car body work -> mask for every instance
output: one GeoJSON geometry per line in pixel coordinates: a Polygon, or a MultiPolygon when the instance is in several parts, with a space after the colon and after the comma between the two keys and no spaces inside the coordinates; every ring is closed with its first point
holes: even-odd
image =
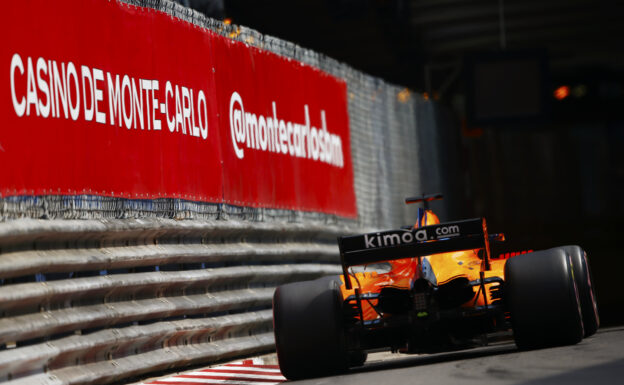
{"type": "Polygon", "coordinates": [[[288,379],[306,378],[340,371],[364,363],[367,351],[383,349],[408,353],[432,353],[466,348],[486,343],[488,335],[497,332],[507,332],[521,349],[575,343],[595,332],[599,324],[598,313],[586,254],[579,246],[567,246],[518,255],[510,259],[491,257],[490,243],[504,241],[504,234],[488,234],[485,218],[442,223],[428,207],[428,202],[442,197],[438,194],[406,199],[406,203],[425,202],[425,208],[419,208],[416,224],[399,229],[340,237],[338,241],[343,272],[342,276],[280,286],[274,296],[274,322],[277,350],[281,370],[288,379]]]}

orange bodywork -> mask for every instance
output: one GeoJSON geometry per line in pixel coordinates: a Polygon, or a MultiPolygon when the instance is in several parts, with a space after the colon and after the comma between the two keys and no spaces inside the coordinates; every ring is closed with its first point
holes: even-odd
{"type": "MultiPolygon", "coordinates": [[[[475,249],[430,255],[422,257],[422,263],[430,266],[437,285],[442,285],[455,279],[463,277],[471,281],[479,280],[481,271],[485,272],[483,278],[496,277],[504,278],[504,267],[506,260],[490,260],[490,269],[486,270],[484,266],[484,260],[479,257],[479,253],[483,253],[484,249],[475,249]]],[[[341,276],[342,283],[341,288],[343,299],[355,295],[355,289],[359,289],[362,295],[369,293],[379,293],[383,288],[390,287],[409,290],[420,275],[419,258],[407,258],[388,262],[391,266],[391,270],[385,273],[371,272],[358,272],[352,275],[353,290],[349,290],[344,283],[344,277],[341,276]]],[[[377,299],[362,300],[362,311],[363,321],[370,321],[381,317],[371,305],[377,305],[377,299]]],[[[479,293],[481,287],[473,286],[474,297],[463,304],[462,307],[476,307],[486,305],[485,296],[479,293]]],[[[421,220],[413,226],[417,228],[440,223],[439,218],[430,210],[425,210],[421,220]]],[[[492,285],[497,286],[499,282],[485,283],[488,303],[492,303],[493,299],[489,289],[492,285]]]]}

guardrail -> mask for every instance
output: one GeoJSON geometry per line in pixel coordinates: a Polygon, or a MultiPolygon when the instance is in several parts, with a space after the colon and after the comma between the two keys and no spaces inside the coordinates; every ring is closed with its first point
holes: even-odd
{"type": "Polygon", "coordinates": [[[195,364],[204,364],[271,351],[274,346],[272,331],[271,300],[274,288],[283,283],[340,273],[336,236],[351,232],[346,227],[334,225],[314,225],[202,220],[184,221],[152,219],[97,220],[12,220],[0,224],[0,380],[15,384],[89,384],[117,382],[134,377],[195,364]]]}

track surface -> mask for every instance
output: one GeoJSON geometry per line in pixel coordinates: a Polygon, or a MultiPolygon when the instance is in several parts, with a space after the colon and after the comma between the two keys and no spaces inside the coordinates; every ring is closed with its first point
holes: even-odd
{"type": "Polygon", "coordinates": [[[372,385],[467,384],[499,384],[546,385],[563,384],[570,385],[624,384],[624,326],[614,328],[600,329],[597,334],[576,345],[531,351],[518,351],[513,343],[499,344],[482,348],[443,354],[413,356],[394,354],[374,354],[363,367],[352,371],[345,375],[294,382],[290,384],[372,385]]]}

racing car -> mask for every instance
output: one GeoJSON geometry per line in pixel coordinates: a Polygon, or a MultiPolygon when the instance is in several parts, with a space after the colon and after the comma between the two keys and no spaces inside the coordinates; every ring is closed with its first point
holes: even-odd
{"type": "Polygon", "coordinates": [[[338,242],[343,275],[278,286],[273,297],[274,332],[279,365],[284,377],[293,380],[336,374],[364,364],[369,351],[389,350],[404,353],[432,353],[463,349],[487,344],[487,338],[494,334],[511,335],[519,349],[531,349],[576,343],[595,333],[599,326],[599,315],[587,255],[580,246],[565,246],[519,254],[509,258],[492,258],[490,243],[504,241],[504,234],[488,234],[485,218],[480,218],[442,223],[429,207],[429,202],[442,198],[441,193],[407,198],[406,204],[422,202],[415,225],[394,230],[339,237],[338,242]]]}

